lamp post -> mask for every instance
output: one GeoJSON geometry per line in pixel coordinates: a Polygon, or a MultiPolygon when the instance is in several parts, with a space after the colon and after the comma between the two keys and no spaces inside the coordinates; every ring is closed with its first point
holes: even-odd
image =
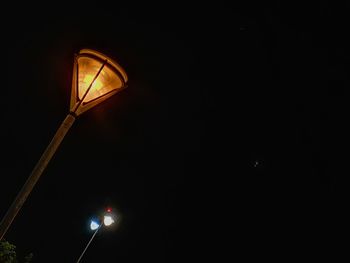
{"type": "Polygon", "coordinates": [[[112,215],[108,214],[106,215],[104,215],[103,223],[99,223],[93,220],[91,220],[90,229],[93,230],[94,230],[94,232],[92,236],[82,252],[76,263],[79,263],[81,260],[86,251],[93,240],[95,236],[101,227],[104,225],[108,227],[114,223],[115,222],[112,215]]]}
{"type": "Polygon", "coordinates": [[[75,55],[74,60],[70,106],[70,111],[44,152],[27,180],[5,215],[0,224],[0,241],[7,231],[15,217],[21,208],[54,154],[68,131],[78,116],[88,110],[125,88],[128,79],[126,73],[120,65],[100,52],[88,49],[82,49],[75,55]]]}

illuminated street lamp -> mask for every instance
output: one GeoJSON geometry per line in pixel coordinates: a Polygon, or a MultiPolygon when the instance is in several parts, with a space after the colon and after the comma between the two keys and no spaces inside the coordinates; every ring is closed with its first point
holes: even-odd
{"type": "Polygon", "coordinates": [[[2,239],[18,212],[21,208],[57,149],[71,126],[79,115],[95,106],[125,88],[128,79],[126,74],[122,67],[114,61],[106,56],[96,51],[88,49],[83,49],[75,56],[74,61],[70,107],[69,113],[57,131],[50,143],[34,168],[31,174],[22,188],[1,222],[0,227],[0,240],[2,239]]]}
{"type": "Polygon", "coordinates": [[[91,230],[97,230],[100,226],[101,225],[97,222],[93,220],[91,220],[90,227],[91,230]]]}
{"type": "Polygon", "coordinates": [[[103,224],[102,222],[100,223],[95,220],[91,220],[90,227],[90,229],[94,231],[94,233],[87,244],[77,261],[77,263],[79,263],[81,260],[87,249],[91,243],[95,236],[99,230],[103,225],[107,227],[111,226],[115,221],[112,214],[109,213],[112,211],[108,210],[107,209],[108,214],[104,215],[103,224]]]}
{"type": "Polygon", "coordinates": [[[104,225],[109,226],[114,223],[114,218],[113,220],[112,216],[104,216],[104,225]]]}

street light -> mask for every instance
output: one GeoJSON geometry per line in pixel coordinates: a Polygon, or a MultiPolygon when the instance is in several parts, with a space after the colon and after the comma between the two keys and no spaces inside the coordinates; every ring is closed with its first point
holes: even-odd
{"type": "Polygon", "coordinates": [[[112,217],[110,216],[104,216],[104,225],[109,226],[114,223],[114,221],[112,217]]]}
{"type": "Polygon", "coordinates": [[[34,168],[32,172],[4,217],[0,224],[0,240],[2,239],[18,212],[21,208],[54,154],[66,134],[78,116],[88,110],[125,88],[128,79],[126,73],[120,65],[108,57],[101,53],[90,49],[82,49],[75,55],[74,60],[72,83],[70,106],[70,111],[69,113],[57,131],[52,140],[34,168]]]}
{"type": "Polygon", "coordinates": [[[93,220],[91,220],[90,227],[91,230],[95,230],[99,228],[100,226],[100,224],[93,220]]]}
{"type": "Polygon", "coordinates": [[[91,220],[90,227],[90,229],[94,231],[94,233],[87,244],[77,261],[77,263],[79,263],[81,260],[87,249],[91,243],[95,236],[99,230],[103,225],[107,227],[111,226],[116,221],[112,218],[114,217],[108,212],[111,212],[107,210],[108,214],[104,215],[103,223],[99,223],[94,220],[91,220]]]}

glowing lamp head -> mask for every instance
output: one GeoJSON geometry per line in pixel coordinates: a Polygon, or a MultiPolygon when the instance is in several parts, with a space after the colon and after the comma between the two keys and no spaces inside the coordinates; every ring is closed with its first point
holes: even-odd
{"type": "Polygon", "coordinates": [[[100,226],[96,221],[92,220],[91,219],[90,228],[91,230],[95,230],[99,228],[100,226]]]}
{"type": "Polygon", "coordinates": [[[109,213],[113,210],[111,208],[107,208],[106,212],[107,211],[109,213]]]}
{"type": "Polygon", "coordinates": [[[105,226],[109,226],[114,223],[114,220],[111,216],[107,215],[109,216],[104,216],[104,224],[105,226]]]}
{"type": "Polygon", "coordinates": [[[98,104],[126,87],[126,83],[128,79],[126,74],[122,67],[114,61],[103,54],[93,50],[87,49],[82,49],[76,56],[74,65],[71,97],[70,110],[78,115],[98,104]]]}

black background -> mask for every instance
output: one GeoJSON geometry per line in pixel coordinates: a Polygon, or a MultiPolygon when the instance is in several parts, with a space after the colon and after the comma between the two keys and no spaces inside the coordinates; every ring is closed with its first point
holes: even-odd
{"type": "Polygon", "coordinates": [[[349,59],[346,40],[348,33],[346,17],[350,9],[325,1],[314,4],[292,5],[270,4],[221,5],[212,3],[190,6],[178,2],[144,6],[134,3],[83,3],[73,6],[58,2],[37,7],[30,4],[5,9],[9,18],[3,20],[6,63],[3,73],[2,148],[2,171],[0,189],[0,213],[4,214],[69,110],[70,88],[74,53],[83,48],[97,49],[118,61],[125,69],[129,77],[129,87],[77,119],[6,235],[6,239],[17,245],[20,254],[34,252],[34,262],[75,262],[92,234],[88,228],[89,219],[110,205],[122,218],[120,225],[110,230],[105,229],[98,233],[82,262],[135,262],[139,261],[170,262],[207,260],[219,261],[226,257],[289,258],[306,252],[313,258],[328,253],[336,256],[333,247],[341,248],[343,210],[342,202],[346,193],[344,165],[346,161],[344,153],[346,89],[349,85],[348,71],[344,68],[349,59]]]}

